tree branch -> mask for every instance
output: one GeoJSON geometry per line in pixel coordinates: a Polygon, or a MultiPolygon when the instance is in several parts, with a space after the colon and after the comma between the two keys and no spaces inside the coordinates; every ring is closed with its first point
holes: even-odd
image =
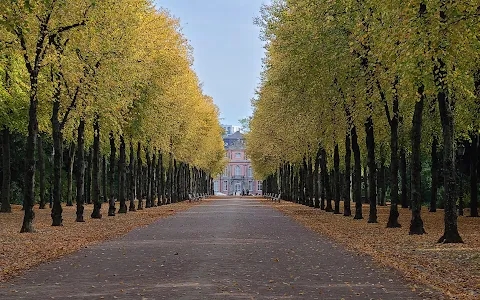
{"type": "Polygon", "coordinates": [[[27,52],[27,48],[25,38],[22,30],[20,27],[16,27],[14,30],[15,34],[16,34],[20,41],[20,44],[24,52],[23,54],[25,61],[26,66],[29,73],[30,74],[34,73],[33,72],[33,69],[31,64],[30,59],[27,52]]]}
{"type": "Polygon", "coordinates": [[[382,88],[381,87],[379,80],[377,78],[376,83],[376,85],[379,91],[382,102],[383,102],[386,115],[388,122],[390,126],[392,125],[392,121],[389,109],[388,102],[387,102],[385,94],[382,88]]]}

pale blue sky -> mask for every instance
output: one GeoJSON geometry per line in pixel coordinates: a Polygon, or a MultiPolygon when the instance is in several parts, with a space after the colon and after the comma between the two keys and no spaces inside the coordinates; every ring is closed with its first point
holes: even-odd
{"type": "Polygon", "coordinates": [[[156,5],[166,8],[176,17],[180,18],[184,33],[194,48],[194,67],[200,80],[203,84],[204,92],[213,97],[216,104],[220,108],[222,123],[236,125],[239,119],[251,115],[251,108],[250,101],[258,84],[261,70],[261,61],[264,51],[259,36],[259,30],[253,23],[253,18],[259,15],[260,6],[268,0],[155,0],[156,5]]]}

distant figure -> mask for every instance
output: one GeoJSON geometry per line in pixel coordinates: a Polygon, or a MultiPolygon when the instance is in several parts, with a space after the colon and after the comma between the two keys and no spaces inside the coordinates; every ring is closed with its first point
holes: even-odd
{"type": "Polygon", "coordinates": [[[249,189],[246,190],[246,195],[249,196],[249,189]]]}
{"type": "Polygon", "coordinates": [[[240,195],[245,196],[245,190],[243,188],[242,193],[242,194],[240,195]]]}

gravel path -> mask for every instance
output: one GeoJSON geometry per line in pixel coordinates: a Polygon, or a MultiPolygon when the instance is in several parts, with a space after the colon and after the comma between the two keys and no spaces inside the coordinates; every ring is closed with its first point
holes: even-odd
{"type": "Polygon", "coordinates": [[[56,261],[39,266],[12,282],[0,285],[0,299],[390,299],[420,299],[396,273],[375,266],[368,257],[358,256],[308,230],[273,209],[254,200],[238,199],[208,201],[189,210],[159,221],[147,227],[135,229],[124,237],[90,247],[56,261]]]}

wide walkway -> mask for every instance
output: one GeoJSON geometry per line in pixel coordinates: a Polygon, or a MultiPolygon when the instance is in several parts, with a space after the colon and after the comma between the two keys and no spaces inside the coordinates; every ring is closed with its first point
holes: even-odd
{"type": "Polygon", "coordinates": [[[189,210],[159,221],[145,228],[136,229],[124,237],[87,248],[57,261],[39,266],[0,290],[0,299],[343,299],[421,299],[393,272],[378,268],[367,258],[345,251],[341,247],[306,229],[273,209],[254,200],[226,199],[206,202],[189,210]]]}

